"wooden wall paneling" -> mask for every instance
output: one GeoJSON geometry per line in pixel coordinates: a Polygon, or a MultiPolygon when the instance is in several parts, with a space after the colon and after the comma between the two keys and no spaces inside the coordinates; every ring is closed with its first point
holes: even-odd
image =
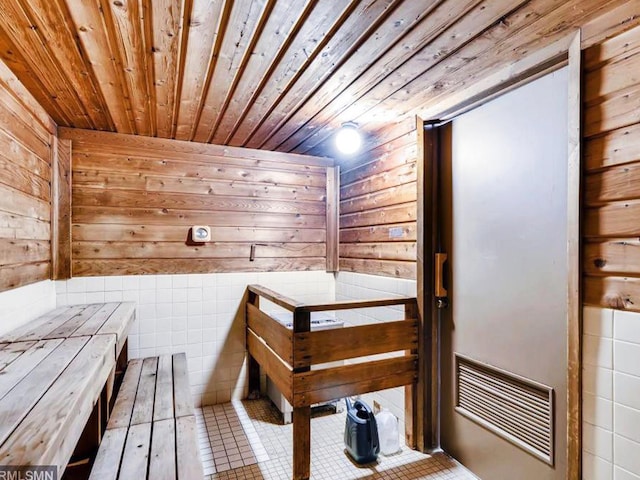
{"type": "Polygon", "coordinates": [[[606,11],[585,23],[581,28],[582,48],[587,49],[592,46],[599,45],[606,40],[612,37],[619,37],[620,33],[637,26],[640,21],[640,17],[636,12],[637,5],[636,0],[618,0],[608,3],[606,11]]]}
{"type": "Polygon", "coordinates": [[[243,259],[174,259],[162,260],[158,259],[136,260],[73,260],[72,268],[74,276],[134,275],[147,274],[193,274],[239,272],[301,271],[323,270],[325,266],[325,257],[318,258],[286,259],[260,259],[250,262],[243,259]]]}
{"type": "Polygon", "coordinates": [[[388,142],[374,146],[360,156],[359,161],[351,168],[342,170],[341,177],[340,228],[340,270],[411,279],[416,278],[416,219],[417,184],[415,124],[405,127],[388,142]]]}
{"type": "Polygon", "coordinates": [[[584,151],[584,157],[585,169],[588,173],[612,166],[633,163],[640,157],[640,125],[632,125],[628,127],[608,132],[600,136],[585,139],[584,151]]]}
{"type": "Polygon", "coordinates": [[[51,264],[51,171],[55,124],[4,63],[0,62],[0,168],[0,236],[0,291],[10,289],[50,278],[51,264]]]}
{"type": "Polygon", "coordinates": [[[211,194],[202,195],[166,193],[155,195],[141,195],[137,192],[126,190],[112,190],[97,191],[93,188],[89,189],[78,188],[73,190],[73,201],[74,205],[90,207],[113,206],[137,208],[141,207],[206,211],[210,210],[223,211],[254,212],[293,213],[304,215],[321,215],[325,214],[324,202],[287,201],[281,200],[257,199],[226,196],[215,196],[211,194]]]}
{"type": "Polygon", "coordinates": [[[156,259],[195,258],[221,259],[243,257],[249,258],[251,247],[255,246],[255,255],[261,258],[277,258],[286,257],[292,259],[314,257],[325,257],[326,253],[325,243],[264,243],[259,244],[242,242],[224,243],[213,242],[198,246],[191,246],[176,242],[106,242],[95,240],[89,242],[73,242],[73,256],[79,258],[106,259],[122,258],[137,259],[152,258],[156,259]]]}
{"type": "Polygon", "coordinates": [[[201,155],[209,157],[221,157],[233,162],[241,161],[246,165],[251,161],[253,166],[258,166],[263,162],[276,162],[282,164],[293,164],[305,169],[319,166],[322,167],[333,166],[334,161],[330,158],[290,153],[285,155],[280,152],[191,142],[147,137],[136,135],[124,135],[113,133],[63,127],[58,129],[60,138],[71,140],[75,152],[83,152],[88,153],[106,149],[96,147],[106,147],[111,152],[127,155],[134,153],[163,158],[169,157],[190,160],[201,155]]]}
{"type": "Polygon", "coordinates": [[[326,205],[326,229],[327,235],[326,244],[327,272],[337,272],[339,269],[339,225],[340,203],[340,167],[327,167],[326,205]]]}
{"type": "Polygon", "coordinates": [[[416,179],[416,172],[415,163],[409,163],[379,174],[370,176],[366,179],[347,185],[341,187],[340,191],[341,195],[341,199],[347,199],[390,188],[409,183],[415,183],[416,179]]]}
{"type": "Polygon", "coordinates": [[[326,215],[303,215],[295,213],[265,213],[221,211],[169,209],[163,208],[131,208],[123,209],[115,207],[88,207],[72,205],[72,217],[74,224],[114,224],[125,225],[127,229],[131,225],[154,225],[159,226],[168,225],[188,227],[194,225],[205,225],[210,224],[215,226],[232,227],[285,228],[300,228],[325,229],[326,215]]]}
{"type": "Polygon", "coordinates": [[[370,225],[374,225],[412,221],[416,221],[416,215],[415,202],[411,202],[404,204],[396,205],[386,208],[374,208],[366,211],[343,215],[341,217],[340,224],[341,228],[349,228],[370,225]]]}
{"type": "Polygon", "coordinates": [[[345,258],[373,259],[388,260],[398,260],[412,262],[416,261],[416,242],[386,242],[384,243],[367,243],[345,244],[342,246],[341,253],[345,258]]]}
{"type": "MultiPolygon", "coordinates": [[[[184,226],[174,225],[126,225],[125,229],[121,224],[77,224],[72,226],[73,232],[73,238],[75,242],[91,241],[97,237],[104,241],[119,242],[185,242],[188,238],[184,226]]],[[[326,239],[326,231],[322,228],[302,228],[290,227],[260,228],[231,226],[233,227],[217,227],[212,233],[212,241],[217,242],[243,242],[264,243],[323,243],[326,239]]]]}
{"type": "Polygon", "coordinates": [[[339,263],[340,271],[346,271],[373,275],[412,279],[416,279],[416,262],[387,260],[350,258],[341,257],[339,263]]]}
{"type": "Polygon", "coordinates": [[[277,200],[323,201],[326,195],[326,188],[306,186],[302,187],[294,185],[274,185],[266,186],[262,183],[242,182],[233,182],[203,178],[181,177],[171,177],[159,175],[144,175],[133,173],[113,172],[88,169],[89,170],[75,170],[74,175],[74,181],[78,188],[103,188],[109,185],[112,190],[136,190],[145,189],[149,192],[164,192],[171,193],[212,195],[238,197],[265,198],[277,200]]]}
{"type": "Polygon", "coordinates": [[[72,265],[74,275],[106,275],[148,273],[167,273],[325,269],[327,254],[327,160],[302,156],[183,142],[172,140],[131,138],[127,135],[78,132],[61,129],[62,139],[73,142],[72,265]],[[213,242],[194,244],[188,237],[192,225],[211,225],[213,242]],[[310,158],[310,165],[303,161],[310,158]]]}
{"type": "Polygon", "coordinates": [[[411,183],[398,185],[380,190],[357,197],[353,197],[342,201],[340,207],[342,212],[346,214],[364,211],[374,205],[379,208],[392,206],[398,204],[416,202],[416,182],[411,183]]]}
{"type": "Polygon", "coordinates": [[[71,260],[72,256],[71,243],[71,153],[72,146],[70,140],[60,140],[54,139],[53,161],[51,188],[52,192],[51,215],[51,233],[52,279],[57,280],[71,278],[71,260]]]}
{"type": "Polygon", "coordinates": [[[406,223],[392,224],[380,226],[371,226],[340,230],[340,242],[343,244],[363,242],[369,242],[378,243],[388,241],[392,242],[397,241],[416,241],[416,227],[415,223],[410,222],[406,223]],[[393,229],[397,236],[389,238],[389,229],[393,229]]]}

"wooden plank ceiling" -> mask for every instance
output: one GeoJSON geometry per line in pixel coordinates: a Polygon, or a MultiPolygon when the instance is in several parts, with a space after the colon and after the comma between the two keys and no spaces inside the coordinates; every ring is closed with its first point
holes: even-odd
{"type": "Polygon", "coordinates": [[[114,0],[0,0],[0,55],[59,125],[299,153],[324,154],[333,130],[344,121],[358,121],[369,133],[409,116],[468,81],[476,72],[533,48],[541,38],[555,36],[622,1],[595,0],[114,0]],[[517,49],[509,40],[518,37],[517,49]]]}

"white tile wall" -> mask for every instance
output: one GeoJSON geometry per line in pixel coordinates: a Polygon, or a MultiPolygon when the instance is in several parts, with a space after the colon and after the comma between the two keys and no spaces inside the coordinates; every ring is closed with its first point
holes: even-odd
{"type": "Polygon", "coordinates": [[[2,292],[0,292],[0,335],[24,324],[53,309],[56,307],[56,296],[54,282],[47,280],[25,286],[2,292]]]}
{"type": "Polygon", "coordinates": [[[186,352],[193,395],[198,406],[225,402],[245,396],[247,391],[243,315],[239,308],[248,284],[260,284],[300,301],[309,303],[333,301],[335,293],[334,275],[319,271],[314,272],[233,273],[223,274],[163,275],[108,277],[82,277],[56,282],[57,300],[58,305],[116,301],[133,301],[137,303],[137,318],[129,338],[129,358],[151,356],[174,352],[186,352]]]}
{"type": "Polygon", "coordinates": [[[583,480],[640,480],[640,314],[636,313],[585,306],[583,324],[583,480]]]}
{"type": "MultiPolygon", "coordinates": [[[[395,297],[393,296],[416,296],[416,281],[347,272],[341,272],[337,274],[336,285],[336,300],[352,300],[395,297]]],[[[345,324],[356,325],[404,319],[404,306],[389,307],[373,308],[354,311],[343,311],[337,312],[337,317],[345,321],[345,324]]],[[[375,399],[382,407],[387,408],[399,418],[401,430],[404,420],[404,388],[400,387],[362,396],[372,406],[375,399]]]]}

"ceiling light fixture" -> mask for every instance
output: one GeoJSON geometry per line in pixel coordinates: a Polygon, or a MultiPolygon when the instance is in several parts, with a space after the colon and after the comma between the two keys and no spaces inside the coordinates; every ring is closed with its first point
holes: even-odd
{"type": "Polygon", "coordinates": [[[362,144],[362,136],[356,123],[352,122],[344,122],[335,137],[335,144],[339,152],[347,155],[355,153],[359,150],[362,144]]]}

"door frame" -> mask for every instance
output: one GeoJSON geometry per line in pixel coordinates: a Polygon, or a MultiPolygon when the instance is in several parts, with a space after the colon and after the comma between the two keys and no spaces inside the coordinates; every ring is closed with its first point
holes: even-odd
{"type": "Polygon", "coordinates": [[[424,412],[416,412],[414,423],[417,427],[418,448],[423,451],[431,451],[440,448],[440,322],[435,293],[435,256],[438,251],[437,229],[439,212],[439,194],[437,185],[440,141],[440,125],[507,92],[563,67],[568,66],[568,121],[567,224],[568,289],[567,302],[567,463],[566,478],[573,479],[581,478],[582,437],[581,432],[582,415],[581,354],[582,314],[581,267],[581,93],[582,79],[581,56],[581,34],[578,30],[520,60],[496,71],[482,80],[461,90],[416,116],[417,149],[417,279],[418,307],[422,330],[420,351],[422,359],[420,379],[424,379],[418,390],[418,405],[424,405],[424,412]]]}

